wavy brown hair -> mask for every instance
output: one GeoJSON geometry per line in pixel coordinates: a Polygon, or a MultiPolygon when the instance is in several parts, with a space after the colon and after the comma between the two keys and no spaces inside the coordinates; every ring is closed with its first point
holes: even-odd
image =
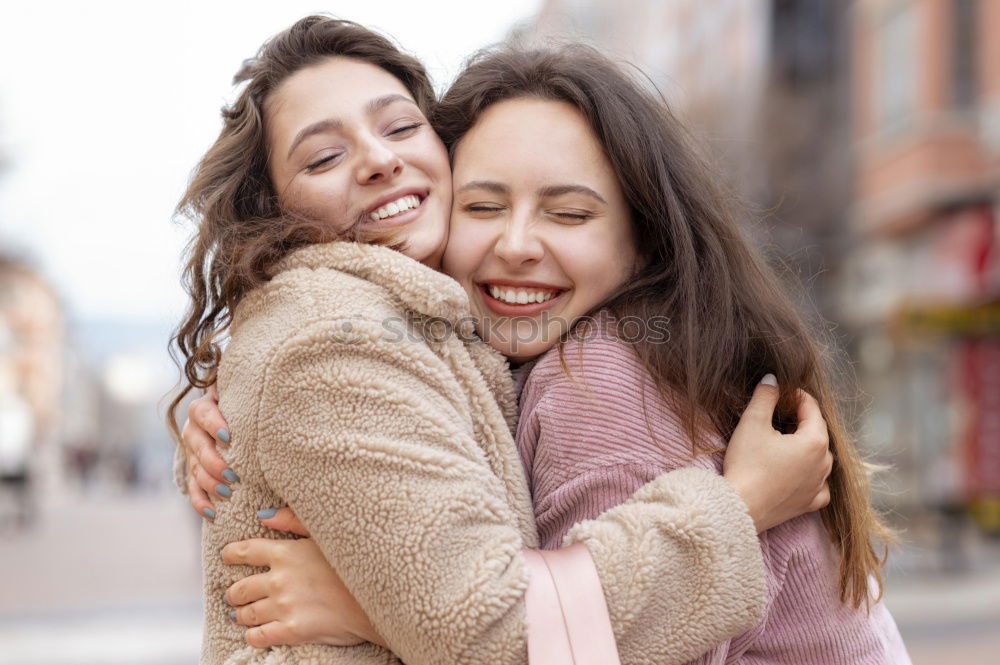
{"type": "Polygon", "coordinates": [[[888,542],[890,535],[871,507],[866,468],[850,437],[829,369],[827,348],[819,331],[810,330],[766,262],[743,235],[731,208],[731,197],[717,185],[718,178],[700,157],[682,125],[664,103],[597,51],[580,45],[548,50],[491,49],[476,55],[437,105],[431,120],[452,154],[486,108],[501,101],[526,97],[569,103],[585,116],[616,172],[629,205],[641,265],[634,277],[591,313],[606,308],[619,319],[649,321],[665,316],[672,323],[669,343],[634,342],[634,349],[663,392],[680,404],[695,452],[707,449],[702,435],[704,419],[725,440],[729,439],[761,375],[772,371],[777,377],[781,392],[774,426],[784,432],[795,429],[798,388],[815,395],[828,425],[835,466],[829,479],[831,498],[821,517],[840,554],[840,588],[842,601],[858,606],[869,601],[869,576],[875,577],[881,595],[883,555],[876,554],[877,541],[888,542]]]}
{"type": "Polygon", "coordinates": [[[219,341],[227,328],[234,308],[247,293],[268,280],[270,267],[297,247],[337,239],[329,226],[282,207],[269,177],[267,131],[264,112],[270,95],[294,73],[333,57],[354,58],[380,67],[402,81],[423,113],[429,117],[436,98],[423,64],[398,49],[387,38],[353,22],[315,15],[303,18],[265,43],[255,57],[244,62],[232,83],[245,85],[235,101],[222,109],[223,126],[216,140],[195,168],[187,189],[177,207],[177,214],[193,221],[198,230],[186,248],[183,282],[191,303],[171,342],[171,353],[183,367],[182,387],[168,406],[167,424],[178,441],[180,436],[175,414],[179,405],[191,390],[214,384],[222,350],[219,341]]]}

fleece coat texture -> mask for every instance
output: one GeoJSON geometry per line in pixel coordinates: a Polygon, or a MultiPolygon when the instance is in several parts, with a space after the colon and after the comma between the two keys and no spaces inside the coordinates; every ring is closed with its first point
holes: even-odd
{"type": "MultiPolygon", "coordinates": [[[[202,662],[208,664],[457,664],[523,665],[527,661],[524,594],[528,579],[520,549],[539,546],[531,499],[511,432],[516,420],[516,403],[507,362],[473,335],[466,294],[455,281],[385,247],[340,242],[301,249],[280,262],[271,280],[245,297],[234,313],[230,341],[219,370],[220,407],[228,419],[234,444],[221,453],[240,478],[229,501],[216,501],[216,519],[203,527],[203,545],[206,618],[202,662]],[[256,649],[244,644],[244,628],[230,621],[223,594],[230,584],[259,569],[222,564],[218,551],[229,542],[256,537],[288,537],[261,526],[256,511],[287,504],[295,511],[393,650],[369,644],[353,647],[305,646],[256,649]]],[[[696,651],[752,627],[763,611],[765,576],[755,531],[744,504],[726,482],[707,470],[688,469],[655,479],[628,501],[575,528],[573,538],[587,544],[602,581],[616,636],[633,663],[655,662],[641,654],[676,654],[656,664],[685,661],[696,651]]]]}

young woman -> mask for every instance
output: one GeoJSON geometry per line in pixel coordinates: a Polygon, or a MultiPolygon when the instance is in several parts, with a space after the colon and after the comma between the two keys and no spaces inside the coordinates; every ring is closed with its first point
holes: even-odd
{"type": "MultiPolygon", "coordinates": [[[[239,490],[214,513],[204,535],[207,622],[204,662],[276,662],[324,658],[349,662],[388,662],[390,652],[371,644],[321,653],[315,645],[259,653],[242,645],[242,632],[225,621],[224,590],[246,571],[223,566],[217,553],[227,542],[268,533],[252,516],[257,507],[286,503],[296,511],[326,558],[335,564],[387,646],[407,662],[524,662],[525,567],[518,550],[537,544],[530,498],[510,434],[515,406],[506,364],[469,331],[467,296],[455,282],[434,271],[443,252],[451,194],[447,155],[424,119],[433,99],[421,67],[379,37],[352,24],[311,16],[271,41],[245,74],[250,83],[227,114],[223,133],[200,165],[182,206],[201,222],[187,270],[194,303],[177,339],[190,385],[204,387],[218,381],[221,403],[239,443],[226,452],[230,483],[240,474],[239,490]],[[326,242],[345,237],[392,244],[399,251],[375,244],[326,242]],[[216,340],[227,329],[230,337],[223,359],[216,340]]],[[[636,499],[599,517],[604,532],[581,536],[604,547],[593,560],[612,606],[617,639],[639,653],[695,654],[756,618],[761,590],[753,526],[738,495],[711,473],[675,472],[643,489],[636,499]]],[[[752,511],[760,492],[759,527],[801,512],[816,496],[821,481],[775,490],[759,481],[747,494],[752,511]]],[[[800,433],[784,437],[771,430],[766,406],[752,417],[741,436],[773,446],[807,442],[825,450],[825,427],[804,396],[800,433]]],[[[204,469],[191,458],[192,477],[202,477],[204,469]]]]}
{"type": "MultiPolygon", "coordinates": [[[[817,343],[764,264],[741,235],[711,177],[685,141],[683,129],[661,104],[604,57],[586,47],[530,52],[507,50],[485,54],[465,68],[437,108],[433,122],[453,155],[454,202],[449,246],[444,269],[465,287],[479,325],[516,340],[518,331],[563,320],[574,326],[570,339],[560,346],[538,342],[503,350],[523,361],[537,358],[521,394],[517,444],[529,477],[542,547],[559,547],[569,532],[575,539],[601,533],[602,525],[572,526],[624,501],[647,480],[679,467],[702,467],[722,473],[725,437],[735,426],[743,395],[762,365],[776,370],[780,384],[814,393],[830,425],[831,443],[837,462],[830,480],[833,496],[823,515],[807,514],[760,535],[769,575],[766,613],[755,628],[714,648],[697,662],[830,664],[910,662],[894,624],[881,602],[881,564],[872,543],[888,536],[870,506],[864,467],[843,426],[817,343]],[[655,321],[669,321],[670,343],[656,336],[655,321]],[[522,288],[542,293],[543,302],[523,303],[522,288]]],[[[647,656],[622,646],[625,661],[647,656]]],[[[625,609],[610,605],[612,618],[625,609]]],[[[605,545],[589,542],[591,553],[605,545]]]]}
{"type": "MultiPolygon", "coordinates": [[[[907,663],[908,657],[890,616],[878,599],[881,583],[872,540],[884,534],[870,507],[862,464],[839,422],[816,345],[767,271],[740,235],[673,120],[660,105],[601,56],[583,48],[545,52],[503,51],[482,56],[461,74],[435,111],[434,123],[453,156],[454,203],[444,268],[467,289],[478,329],[492,333],[492,345],[518,361],[536,361],[522,391],[517,443],[528,475],[542,547],[558,548],[567,536],[586,541],[592,554],[613,546],[606,522],[581,523],[624,501],[647,481],[679,467],[700,467],[722,473],[724,435],[734,430],[743,395],[762,367],[776,367],[782,385],[801,386],[817,394],[829,422],[837,465],[831,478],[833,496],[823,518],[806,514],[760,536],[768,571],[767,611],[752,630],[714,647],[698,663],[907,663]],[[672,322],[670,343],[655,337],[657,320],[672,322]],[[562,345],[566,325],[575,333],[562,345]]],[[[233,588],[239,598],[266,604],[273,594],[259,590],[272,573],[233,588]]],[[[623,662],[659,662],[664,655],[625,641],[620,644],[623,662]]],[[[628,634],[630,606],[608,596],[610,615],[621,634],[628,634]]],[[[315,555],[294,562],[305,570],[321,569],[326,563],[315,555]]],[[[303,613],[292,608],[268,616],[279,624],[303,613]]],[[[306,604],[306,598],[282,592],[285,608],[306,604]]],[[[310,598],[338,598],[336,589],[312,589],[310,598]]],[[[269,564],[266,544],[253,550],[269,564]]],[[[279,564],[280,575],[297,574],[279,564]]]]}

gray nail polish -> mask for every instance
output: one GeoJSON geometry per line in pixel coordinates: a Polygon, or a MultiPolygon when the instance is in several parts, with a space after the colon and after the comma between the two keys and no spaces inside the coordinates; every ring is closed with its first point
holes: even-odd
{"type": "Polygon", "coordinates": [[[226,468],[222,473],[223,478],[229,482],[234,483],[241,481],[239,477],[232,469],[226,468]]]}
{"type": "Polygon", "coordinates": [[[209,519],[214,520],[216,516],[215,511],[211,508],[204,508],[202,512],[203,512],[204,516],[209,519]]]}
{"type": "MultiPolygon", "coordinates": [[[[226,605],[230,605],[225,593],[222,596],[223,603],[226,605]]],[[[221,553],[220,551],[220,555],[221,557],[221,553]]]]}
{"type": "Polygon", "coordinates": [[[263,519],[268,519],[274,517],[276,514],[277,508],[269,508],[267,509],[258,510],[257,514],[258,518],[263,519]]]}
{"type": "Polygon", "coordinates": [[[229,613],[229,617],[234,623],[236,620],[236,611],[234,610],[230,610],[229,613]]]}
{"type": "Polygon", "coordinates": [[[229,430],[225,428],[220,428],[217,432],[217,438],[224,443],[229,443],[231,438],[229,430]]]}
{"type": "Polygon", "coordinates": [[[225,498],[231,498],[232,492],[229,486],[224,484],[220,484],[215,487],[217,493],[221,496],[225,498]]]}

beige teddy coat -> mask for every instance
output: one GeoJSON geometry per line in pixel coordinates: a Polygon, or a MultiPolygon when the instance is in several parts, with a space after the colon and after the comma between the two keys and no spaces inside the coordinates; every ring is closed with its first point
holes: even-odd
{"type": "MultiPolygon", "coordinates": [[[[221,409],[226,415],[235,444],[222,453],[241,478],[230,501],[216,501],[217,518],[204,526],[203,543],[206,618],[202,662],[208,664],[370,663],[522,665],[527,662],[524,593],[528,580],[520,549],[537,546],[531,499],[511,433],[517,411],[507,362],[472,334],[466,294],[455,281],[387,248],[340,242],[301,249],[280,262],[273,279],[244,298],[235,312],[218,379],[221,409]],[[281,537],[258,523],[256,510],[291,505],[393,650],[367,645],[346,648],[311,646],[253,649],[244,643],[244,628],[230,621],[223,595],[228,586],[256,569],[222,564],[218,552],[226,543],[253,537],[281,537]]],[[[672,472],[648,484],[629,502],[575,528],[566,541],[583,541],[591,552],[600,575],[623,663],[681,663],[755,624],[762,612],[765,578],[757,538],[744,504],[725,482],[709,471],[691,469],[672,472]]]]}

